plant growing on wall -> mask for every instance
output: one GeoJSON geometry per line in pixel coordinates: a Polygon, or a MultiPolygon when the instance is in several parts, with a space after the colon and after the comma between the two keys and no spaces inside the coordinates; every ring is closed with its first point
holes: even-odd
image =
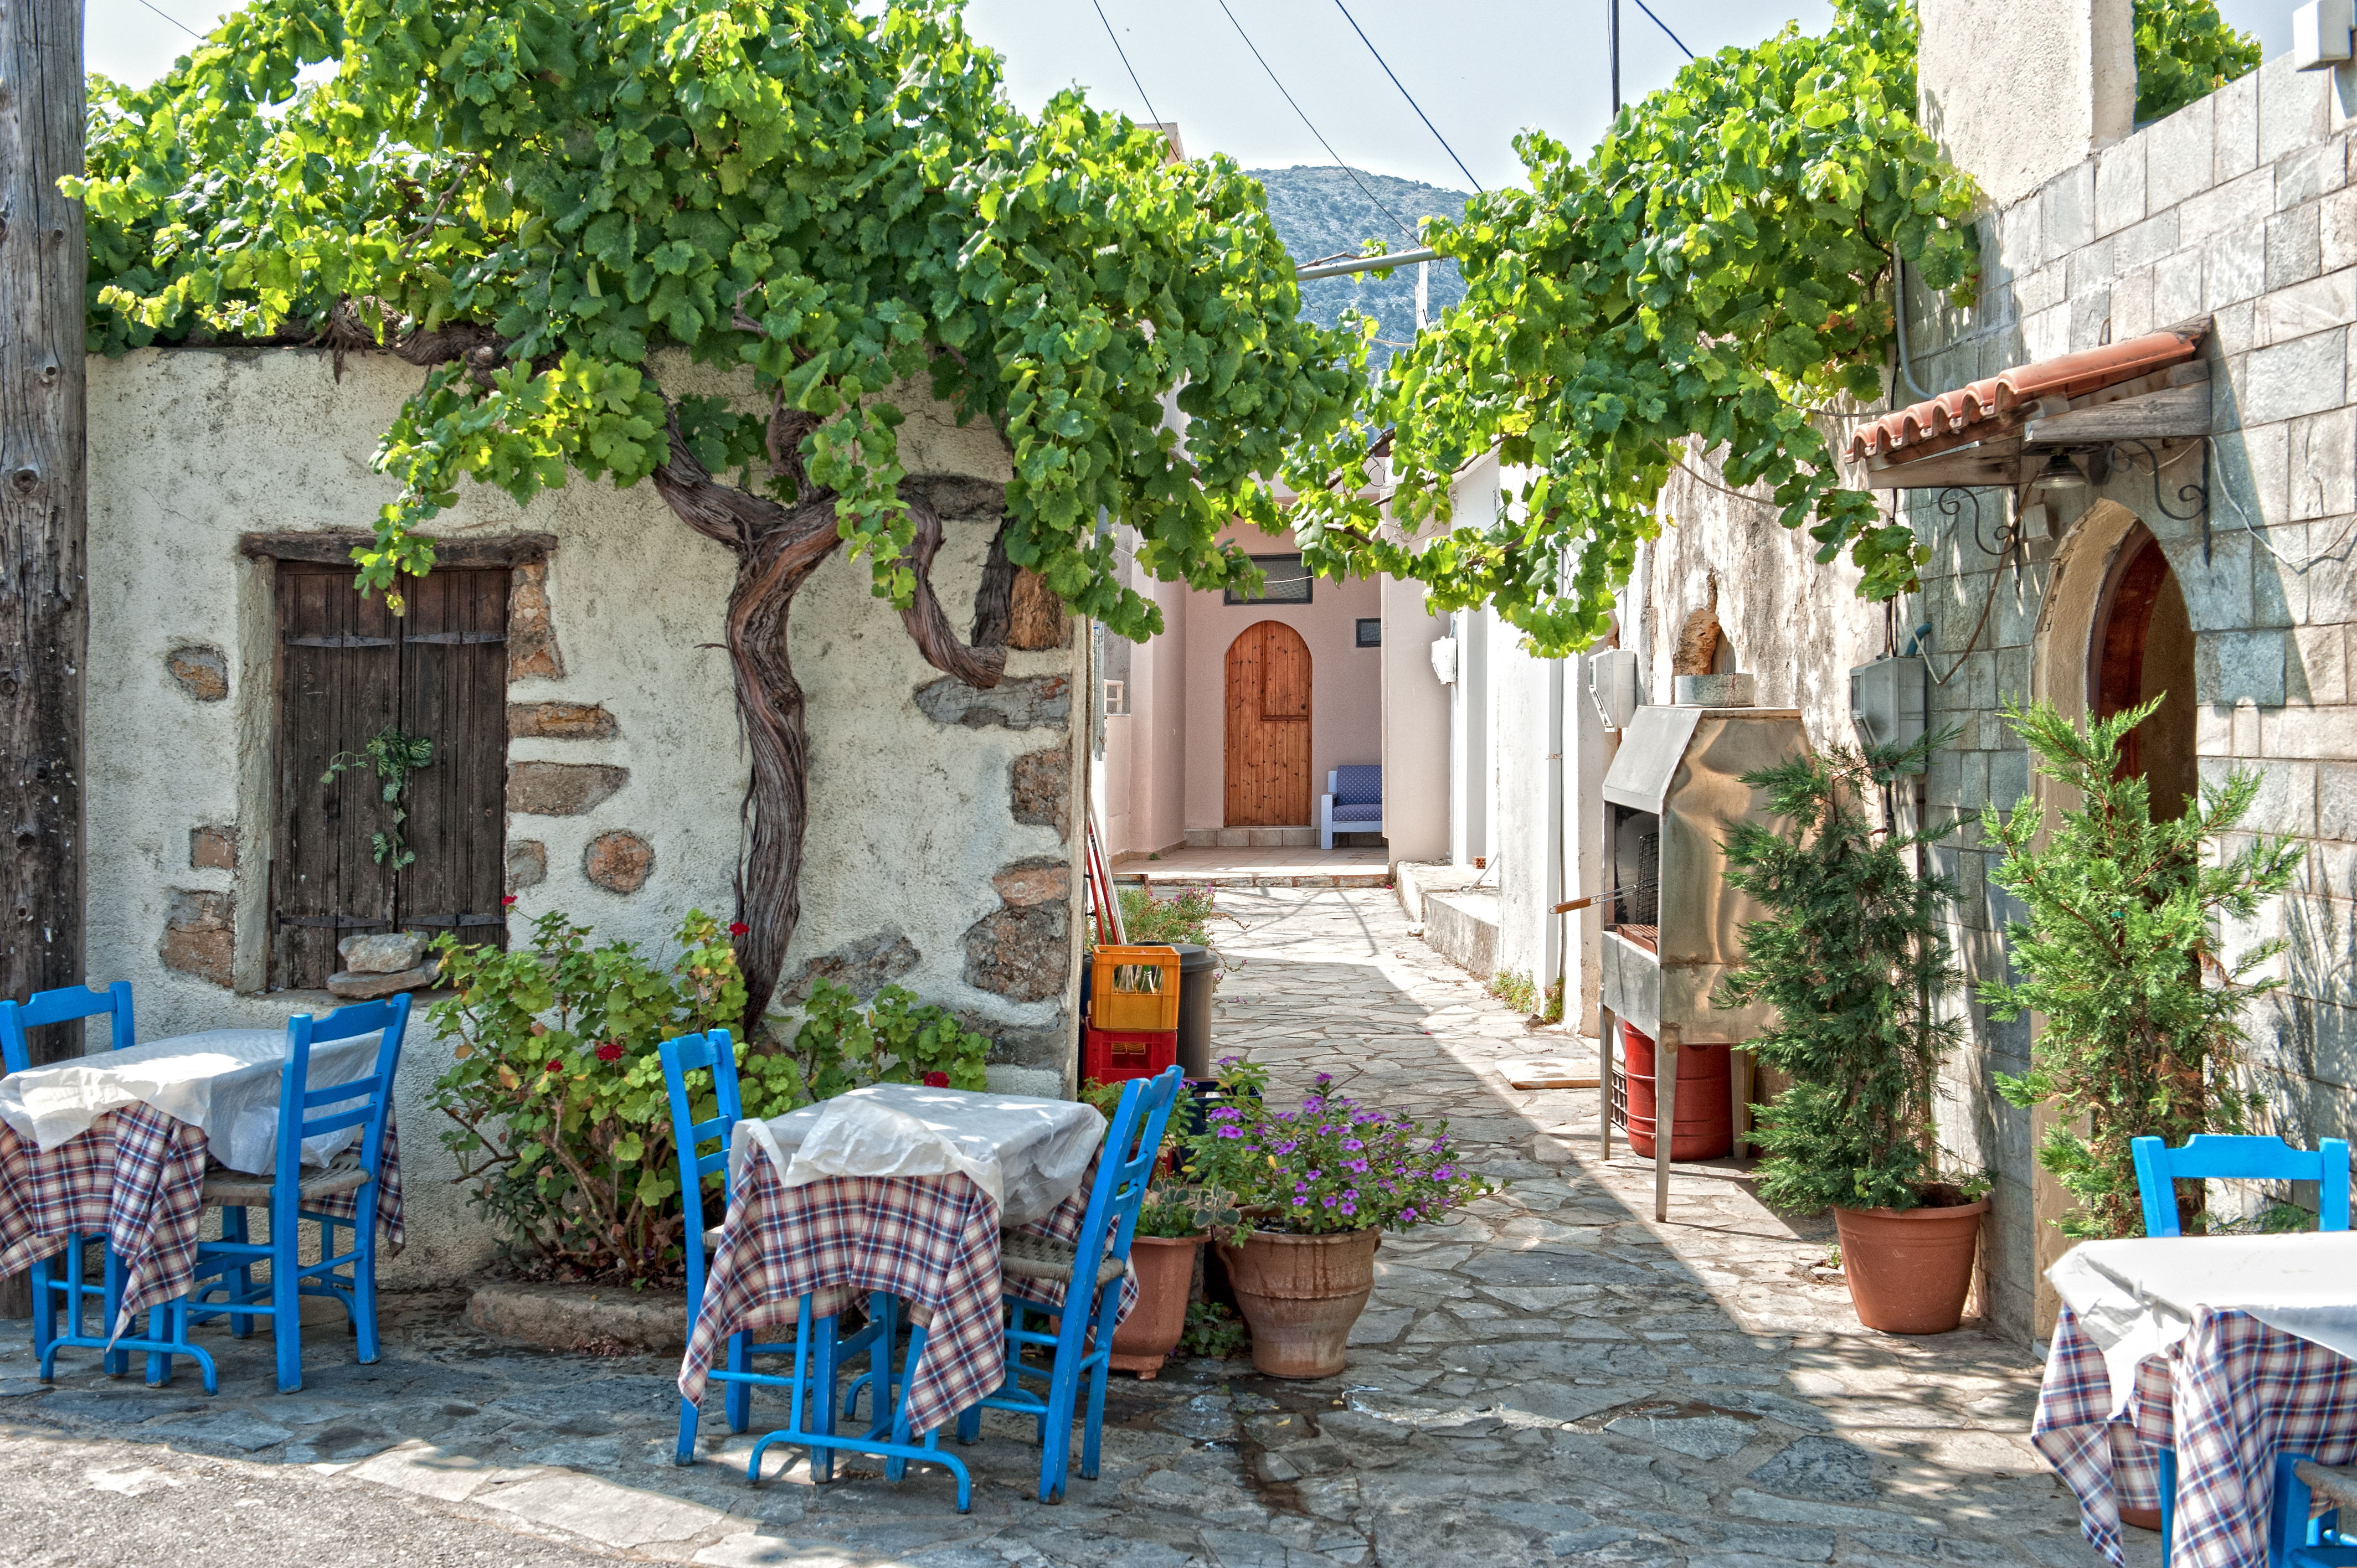
{"type": "Polygon", "coordinates": [[[1904,833],[1876,828],[1864,803],[1952,735],[1935,736],[1905,749],[1827,748],[1744,777],[1744,783],[1763,791],[1780,824],[1734,822],[1726,844],[1728,885],[1757,898],[1769,916],[1743,926],[1745,962],[1723,981],[1716,1006],[1769,1003],[1778,1024],[1748,1043],[1757,1058],[1791,1076],[1792,1084],[1758,1114],[1762,1198],[1781,1209],[1911,1209],[1924,1201],[1924,1183],[1937,1178],[1932,1102],[1937,1065],[1959,1042],[1962,1022],[1943,1006],[1960,979],[1944,918],[1955,888],[1945,877],[1916,875],[1912,856],[1953,831],[1904,833]]]}
{"type": "MultiPolygon", "coordinates": [[[[2258,775],[2236,771],[2174,821],[2153,821],[2145,778],[2119,769],[2121,740],[2160,704],[2158,699],[2084,727],[2042,702],[2025,710],[2008,703],[2005,716],[2035,753],[2041,774],[2077,795],[2080,805],[2051,815],[2032,797],[2005,814],[1985,808],[1984,839],[2005,852],[1987,877],[2027,907],[2027,918],[2007,925],[2007,953],[2018,981],[1983,981],[1979,992],[1995,1017],[2008,1020],[2033,1009],[2042,1017],[2027,1074],[1997,1076],[1998,1090],[2018,1106],[2050,1103],[2056,1117],[2038,1157],[2078,1202],[2056,1225],[2068,1237],[2102,1238],[2141,1235],[2142,1217],[2130,1141],[2151,1134],[2176,1145],[2195,1133],[2240,1132],[2259,1099],[2235,1084],[2245,1004],[2281,983],[2258,974],[2283,944],[2262,941],[2230,958],[2224,927],[2254,918],[2263,902],[2287,888],[2301,858],[2298,840],[2255,837],[2229,853],[2222,841],[2238,826],[2259,789],[2258,775]]],[[[2202,1212],[2202,1184],[2180,1182],[2177,1199],[2189,1223],[2202,1212]]]]}
{"type": "Polygon", "coordinates": [[[1224,157],[1171,163],[1164,137],[1060,92],[1032,117],[1005,101],[996,57],[966,37],[956,1],[493,0],[463,10],[364,0],[256,0],[151,88],[93,88],[86,179],[93,349],[231,338],[387,348],[428,371],[383,436],[377,465],[402,486],[355,567],[398,607],[402,581],[432,567],[428,525],[468,478],[525,499],[577,478],[652,485],[681,522],[737,557],[725,630],[753,774],[738,885],[748,1013],[765,1008],[797,922],[810,746],[786,628],[797,590],[839,549],[862,557],[928,663],[976,688],[1001,679],[1018,576],[1131,638],[1159,629],[1155,605],[1128,584],[1101,516],[1133,524],[1146,573],[1208,590],[1258,582],[1245,553],[1214,536],[1264,489],[1289,442],[1332,433],[1360,385],[1363,339],[1297,320],[1298,294],[1258,187],[1224,157]],[[957,627],[931,585],[945,532],[933,490],[906,472],[897,435],[909,387],[924,388],[1000,437],[1012,475],[967,627],[957,627]],[[1165,413],[1171,398],[1191,423],[1183,450],[1165,413]]]}
{"type": "Polygon", "coordinates": [[[393,808],[389,828],[371,833],[372,860],[397,872],[415,861],[401,830],[407,814],[403,800],[410,773],[432,765],[433,743],[428,737],[407,736],[395,725],[388,725],[367,742],[361,752],[339,752],[331,760],[319,783],[329,786],[340,772],[366,768],[381,782],[381,799],[393,808]]]}

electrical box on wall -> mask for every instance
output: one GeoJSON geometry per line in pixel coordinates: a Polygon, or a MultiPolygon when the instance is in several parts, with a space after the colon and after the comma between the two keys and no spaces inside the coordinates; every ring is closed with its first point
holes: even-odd
{"type": "Polygon", "coordinates": [[[1635,650],[1613,649],[1590,656],[1586,664],[1588,692],[1607,730],[1624,729],[1634,715],[1641,702],[1638,685],[1639,658],[1635,650]]]}
{"type": "MultiPolygon", "coordinates": [[[[1851,713],[1860,742],[1867,746],[1909,746],[1919,741],[1926,731],[1927,665],[1921,658],[1883,658],[1851,671],[1851,713]]],[[[1924,765],[1920,758],[1909,771],[1922,771],[1924,765]]]]}

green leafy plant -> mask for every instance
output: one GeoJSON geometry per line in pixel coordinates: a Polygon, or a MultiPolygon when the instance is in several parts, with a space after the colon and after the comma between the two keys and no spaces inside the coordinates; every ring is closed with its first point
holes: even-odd
{"type": "Polygon", "coordinates": [[[774,1059],[791,1069],[795,1089],[821,1101],[871,1082],[919,1083],[975,1091],[985,1088],[990,1036],[964,1028],[948,1010],[937,1004],[919,1004],[914,994],[894,984],[882,987],[865,1009],[850,989],[823,978],[813,984],[788,1053],[774,1059]]]}
{"type": "Polygon", "coordinates": [[[2257,68],[2264,56],[2259,38],[2241,33],[2224,22],[2212,0],[2134,0],[2134,36],[2137,77],[2136,121],[2143,123],[2158,120],[2257,68]]]}
{"type": "Polygon", "coordinates": [[[1239,1242],[1252,1228],[1237,1206],[1233,1195],[1213,1186],[1189,1185],[1157,1173],[1142,1201],[1135,1234],[1160,1238],[1208,1237],[1239,1242]]]}
{"type": "MultiPolygon", "coordinates": [[[[2174,820],[2154,821],[2146,779],[2121,771],[2120,742],[2159,706],[2160,698],[2088,726],[2068,720],[2049,703],[2006,707],[2006,718],[2036,756],[2041,774],[2077,795],[2080,805],[2052,815],[2032,796],[2006,814],[1985,809],[1983,838],[2004,852],[1987,877],[2027,907],[2027,918],[2007,925],[2008,961],[2018,981],[1986,980],[1978,989],[1993,1017],[2007,1021],[2033,1009],[2042,1017],[2027,1074],[1997,1076],[1997,1089],[2017,1106],[2050,1103],[2056,1116],[2038,1157],[2077,1201],[2074,1210],[2054,1222],[2065,1235],[2084,1239],[2141,1235],[2144,1227],[2130,1143],[2149,1134],[2177,1145],[2196,1133],[2244,1131],[2260,1098],[2234,1081],[2245,1035],[2240,1019],[2249,1001],[2281,983],[2258,974],[2283,944],[2261,941],[2230,958],[2223,926],[2250,919],[2293,879],[2302,854],[2298,840],[2255,836],[2232,851],[2224,847],[2257,794],[2259,776],[2236,770],[2174,820]]],[[[2177,1183],[2180,1216],[2192,1222],[2204,1209],[2201,1182],[2177,1183]]]]}
{"type": "Polygon", "coordinates": [[[388,829],[371,834],[372,858],[377,865],[389,865],[396,872],[415,861],[401,831],[407,813],[402,800],[411,773],[432,765],[434,746],[430,738],[405,735],[395,725],[388,725],[367,742],[361,752],[339,752],[331,760],[319,783],[330,785],[340,772],[366,768],[381,781],[381,800],[393,808],[388,829]]]}
{"type": "Polygon", "coordinates": [[[1451,1209],[1499,1189],[1497,1185],[1466,1168],[1442,1121],[1426,1126],[1404,1114],[1365,1108],[1334,1090],[1332,1075],[1321,1074],[1297,1111],[1271,1111],[1265,1102],[1265,1069],[1234,1058],[1222,1058],[1220,1081],[1230,1096],[1208,1112],[1203,1133],[1186,1140],[1187,1177],[1229,1195],[1256,1229],[1300,1234],[1329,1234],[1376,1229],[1405,1230],[1438,1221],[1451,1209]]]}
{"type": "MultiPolygon", "coordinates": [[[[479,1210],[503,1223],[528,1266],[574,1276],[640,1282],[668,1279],[679,1267],[683,1210],[659,1044],[677,1035],[737,1027],[746,993],[733,949],[716,918],[692,910],[678,929],[678,952],[668,965],[651,961],[627,940],[589,947],[590,929],[556,912],[539,918],[528,948],[464,947],[448,932],[436,940],[443,983],[455,991],[425,1015],[436,1035],[455,1041],[453,1065],[435,1084],[433,1102],[457,1125],[442,1134],[479,1210]]],[[[791,1107],[771,1091],[771,1077],[746,1074],[747,1114],[773,1114],[791,1107]]],[[[705,1096],[699,1117],[713,1114],[709,1072],[689,1074],[691,1090],[705,1096]]]]}
{"type": "Polygon", "coordinates": [[[1494,973],[1488,988],[1491,994],[1515,1011],[1544,1022],[1558,1022],[1563,1016],[1565,989],[1561,977],[1551,982],[1542,990],[1532,976],[1501,969],[1494,973]]]}
{"type": "Polygon", "coordinates": [[[1193,1302],[1188,1307],[1186,1325],[1176,1350],[1178,1355],[1222,1359],[1242,1356],[1251,1348],[1250,1328],[1227,1305],[1211,1302],[1193,1302]]]}
{"type": "Polygon", "coordinates": [[[1932,736],[1911,747],[1863,751],[1831,746],[1745,776],[1743,782],[1763,792],[1777,824],[1731,822],[1726,844],[1727,885],[1758,899],[1767,917],[1744,924],[1745,963],[1723,980],[1714,1004],[1731,1007],[1765,1002],[1776,1009],[1777,1024],[1749,1043],[1756,1056],[1793,1080],[1759,1116],[1757,1139],[1770,1153],[1760,1168],[1762,1198],[1782,1209],[1908,1208],[1956,1195],[1925,1191],[1938,1183],[1932,1130],[1933,1079],[1940,1060],[1959,1043],[1962,1024],[1941,1006],[1960,981],[1943,917],[1955,890],[1944,877],[1915,875],[1910,853],[1943,840],[1953,829],[1910,834],[1876,828],[1865,801],[1952,736],[1932,736]]]}

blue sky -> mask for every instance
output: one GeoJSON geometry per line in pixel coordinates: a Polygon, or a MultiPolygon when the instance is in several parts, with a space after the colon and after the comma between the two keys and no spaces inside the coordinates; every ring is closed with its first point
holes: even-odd
{"type": "MultiPolygon", "coordinates": [[[[1006,57],[1010,92],[1031,107],[1062,86],[1081,83],[1094,102],[1146,119],[1148,98],[1160,118],[1178,121],[1189,152],[1225,151],[1251,167],[1333,161],[1255,61],[1217,0],[968,0],[970,27],[1006,57]],[[1135,85],[1108,36],[1108,22],[1136,76],[1135,85]]],[[[1520,179],[1511,137],[1532,124],[1582,149],[1593,144],[1609,118],[1602,0],[1345,0],[1352,16],[1479,182],[1490,187],[1520,179]]],[[[1466,179],[1329,0],[1227,0],[1233,15],[1295,99],[1341,158],[1363,167],[1462,189],[1466,179]]],[[[1668,83],[1684,58],[1662,24],[1699,54],[1770,36],[1789,20],[1819,28],[1831,14],[1825,0],[1649,0],[1659,25],[1632,0],[1621,0],[1623,95],[1632,99],[1668,83]]],[[[85,0],[88,65],[119,79],[144,82],[161,73],[192,41],[187,29],[209,30],[226,8],[204,0],[85,0]]],[[[2288,49],[2291,0],[2223,0],[2222,9],[2233,25],[2258,33],[2270,58],[2288,49]]]]}

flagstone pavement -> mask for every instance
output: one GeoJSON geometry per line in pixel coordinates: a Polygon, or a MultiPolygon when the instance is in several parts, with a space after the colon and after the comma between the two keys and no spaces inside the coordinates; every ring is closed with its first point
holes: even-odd
{"type": "MultiPolygon", "coordinates": [[[[136,1538],[142,1557],[191,1563],[261,1561],[241,1527],[269,1525],[304,1563],[555,1564],[647,1558],[719,1564],[1281,1568],[1533,1563],[1760,1568],[1778,1563],[2093,1565],[2070,1499],[2025,1441],[2039,1375],[2030,1349],[1977,1331],[1912,1340],[1863,1331],[1824,1262],[1830,1224],[1771,1215],[1734,1165],[1679,1167],[1667,1224],[1652,1222],[1650,1166],[1598,1157],[1595,1090],[1513,1091],[1495,1064],[1578,1044],[1527,1026],[1415,938],[1385,889],[1225,889],[1218,1046],[1270,1064],[1286,1089],[1333,1070],[1364,1101],[1448,1119],[1472,1163],[1511,1184],[1444,1226],[1390,1238],[1343,1376],[1303,1384],[1257,1377],[1244,1361],[1176,1361],[1155,1381],[1114,1379],[1102,1474],[1048,1508],[1029,1497],[1036,1461],[1017,1423],[985,1425],[972,1515],[957,1515],[946,1477],[921,1471],[893,1486],[871,1466],[820,1488],[799,1462],[752,1487],[742,1477],[749,1441],[708,1423],[700,1464],[671,1465],[676,1403],[664,1358],[561,1355],[489,1339],[465,1326],[462,1289],[387,1293],[386,1356],[372,1368],[333,1358],[341,1336],[322,1331],[298,1396],[270,1394],[266,1334],[227,1349],[220,1397],[98,1377],[84,1355],[40,1386],[21,1340],[0,1348],[0,1525],[20,1563],[112,1563],[136,1538]],[[157,1530],[188,1550],[158,1552],[157,1530]]],[[[2131,1563],[2158,1563],[2152,1538],[2132,1530],[2131,1563]]]]}

